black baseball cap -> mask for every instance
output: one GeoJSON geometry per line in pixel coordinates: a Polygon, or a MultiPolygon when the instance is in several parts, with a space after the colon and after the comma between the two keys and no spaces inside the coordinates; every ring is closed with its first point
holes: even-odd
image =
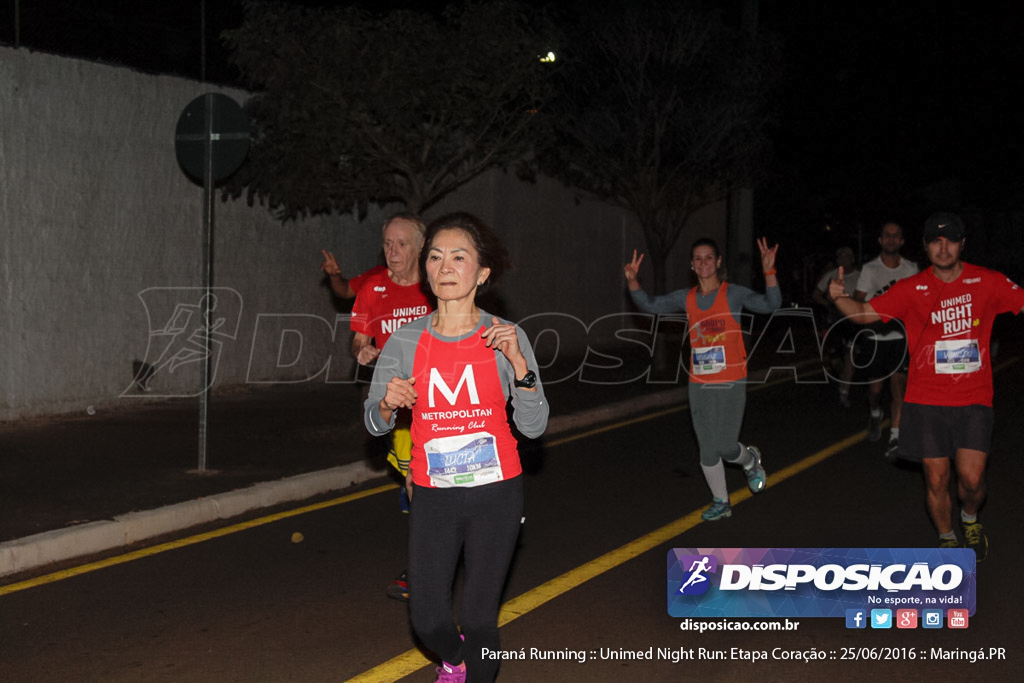
{"type": "Polygon", "coordinates": [[[965,233],[965,227],[961,218],[956,214],[948,212],[935,212],[925,222],[923,235],[925,243],[929,243],[943,237],[954,242],[964,241],[965,233]]]}

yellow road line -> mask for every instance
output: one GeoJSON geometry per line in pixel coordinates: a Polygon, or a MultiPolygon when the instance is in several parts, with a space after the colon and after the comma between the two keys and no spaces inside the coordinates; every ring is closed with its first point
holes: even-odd
{"type": "MultiPolygon", "coordinates": [[[[382,492],[396,489],[398,485],[392,483],[357,493],[233,525],[169,542],[155,545],[135,551],[51,573],[34,578],[0,587],[0,596],[74,577],[83,574],[217,538],[284,519],[343,504],[382,492]]],[[[546,447],[552,447],[684,410],[688,407],[687,403],[682,404],[627,420],[607,425],[547,443],[546,447]]],[[[751,391],[781,383],[784,379],[764,385],[752,385],[751,391]]]]}
{"type": "MultiPolygon", "coordinates": [[[[702,523],[699,509],[685,516],[507,601],[499,613],[499,627],[512,622],[570,590],[646,552],[652,550],[702,523]]],[[[80,566],[6,586],[0,586],[0,596],[190,545],[292,517],[350,502],[397,488],[397,484],[388,484],[361,492],[260,518],[80,566]]],[[[384,683],[409,675],[433,663],[418,649],[413,648],[349,680],[353,683],[384,683]]],[[[790,478],[865,439],[866,431],[860,431],[769,476],[768,485],[776,485],[790,478]]],[[[549,448],[688,409],[688,401],[676,406],[548,442],[549,448]]],[[[733,504],[742,503],[753,496],[746,487],[730,493],[733,504]]],[[[786,378],[771,382],[749,385],[749,393],[790,381],[786,378]]],[[[1014,357],[993,368],[998,372],[1017,362],[1018,358],[1014,357]]]]}
{"type": "MultiPolygon", "coordinates": [[[[506,602],[499,613],[499,626],[504,626],[566,592],[680,535],[701,523],[700,510],[695,511],[506,602]]],[[[281,520],[336,506],[395,489],[397,485],[392,483],[345,496],[251,520],[208,532],[169,542],[0,587],[0,596],[68,578],[221,537],[281,520]]],[[[355,683],[371,683],[392,681],[411,674],[433,663],[417,649],[411,649],[351,679],[355,683]]],[[[769,476],[768,483],[776,485],[865,439],[866,431],[860,431],[769,476]]],[[[689,403],[683,404],[548,442],[546,447],[552,447],[686,410],[689,403]]],[[[753,496],[746,487],[730,493],[732,502],[737,505],[753,496]]],[[[748,385],[748,393],[791,381],[789,377],[771,382],[748,385]]],[[[992,369],[996,374],[1017,362],[1020,358],[1012,357],[992,369]]]]}
{"type": "MultiPolygon", "coordinates": [[[[397,489],[399,485],[391,483],[361,492],[232,525],[219,529],[119,555],[0,587],[0,596],[65,579],[183,547],[206,541],[292,517],[343,504],[383,492],[397,489]]],[[[548,448],[684,410],[689,406],[685,403],[639,417],[605,426],[546,443],[548,448]]],[[[752,385],[750,392],[780,383],[787,380],[779,380],[761,385],[752,385]]]]}
{"type": "MultiPolygon", "coordinates": [[[[505,603],[499,616],[499,626],[506,624],[567,591],[680,534],[701,522],[700,511],[695,511],[679,520],[575,569],[505,603]]],[[[397,488],[397,484],[388,484],[361,492],[278,513],[78,566],[0,587],[0,596],[43,585],[217,538],[292,517],[343,504],[397,488]]],[[[415,672],[432,663],[418,649],[412,649],[351,680],[360,682],[387,681],[415,672]]],[[[547,442],[546,447],[553,447],[689,409],[688,401],[675,406],[547,442]]],[[[791,381],[788,377],[771,382],[749,385],[748,393],[791,381]]],[[[746,500],[751,494],[745,488],[730,495],[736,503],[746,500]]],[[[794,475],[795,471],[784,476],[780,473],[772,476],[768,481],[777,482],[794,475]]],[[[863,432],[850,438],[855,441],[864,438],[863,432]]]]}
{"type": "Polygon", "coordinates": [[[281,512],[184,538],[143,548],[138,550],[89,563],[0,587],[0,596],[34,587],[51,583],[105,568],[155,555],[170,550],[185,547],[292,517],[343,504],[397,488],[397,484],[387,484],[364,491],[286,511],[281,512]]]}
{"type": "MultiPolygon", "coordinates": [[[[561,575],[504,603],[499,614],[498,626],[504,626],[536,609],[555,598],[640,555],[655,549],[703,522],[700,509],[687,515],[561,575]]],[[[400,679],[432,664],[419,649],[413,648],[349,680],[349,683],[383,683],[400,679]]],[[[769,476],[769,485],[776,485],[865,439],[867,431],[860,431],[809,456],[769,476]]],[[[745,487],[729,494],[733,505],[746,501],[754,495],[745,487]]]]}
{"type": "MultiPolygon", "coordinates": [[[[687,515],[599,557],[505,603],[499,616],[499,626],[505,625],[563,593],[597,576],[663,544],[702,523],[701,510],[695,510],[687,515]]],[[[867,435],[861,431],[769,476],[768,483],[776,485],[844,450],[863,440],[867,435]]],[[[746,501],[754,495],[745,487],[729,494],[733,505],[746,501]]]]}
{"type": "Polygon", "coordinates": [[[1019,360],[1019,357],[1015,356],[1003,362],[993,368],[993,374],[997,373],[1014,364],[1019,360]]]}

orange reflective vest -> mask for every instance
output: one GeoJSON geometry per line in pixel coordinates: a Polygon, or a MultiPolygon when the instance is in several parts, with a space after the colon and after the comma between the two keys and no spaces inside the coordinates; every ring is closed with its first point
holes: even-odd
{"type": "Polygon", "coordinates": [[[687,296],[686,308],[690,333],[691,350],[690,367],[691,381],[702,383],[721,383],[743,380],[747,375],[747,355],[743,339],[741,326],[729,308],[726,283],[722,283],[716,293],[713,305],[707,310],[701,310],[697,304],[697,287],[692,287],[687,296]]]}

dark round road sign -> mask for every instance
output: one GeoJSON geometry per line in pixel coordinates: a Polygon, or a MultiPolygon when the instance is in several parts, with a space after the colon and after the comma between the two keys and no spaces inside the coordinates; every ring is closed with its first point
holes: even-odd
{"type": "Polygon", "coordinates": [[[248,152],[249,142],[249,122],[244,110],[230,97],[217,93],[207,93],[196,98],[187,105],[180,115],[176,129],[175,144],[178,163],[186,174],[202,183],[206,182],[208,168],[211,181],[215,183],[225,179],[235,172],[243,162],[248,152]]]}

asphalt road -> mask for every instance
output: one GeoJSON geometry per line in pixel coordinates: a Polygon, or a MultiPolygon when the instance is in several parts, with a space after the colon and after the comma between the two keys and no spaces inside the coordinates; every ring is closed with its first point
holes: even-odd
{"type": "MultiPolygon", "coordinates": [[[[708,503],[685,406],[666,406],[663,413],[549,441],[527,452],[527,517],[507,588],[502,633],[504,649],[525,652],[527,659],[504,662],[500,681],[596,681],[862,680],[869,675],[909,680],[943,679],[1000,681],[1024,679],[1024,651],[1018,633],[1024,593],[1016,572],[1024,557],[1016,530],[1024,510],[1019,387],[1024,365],[1004,353],[997,375],[995,443],[989,469],[990,499],[982,514],[993,548],[977,574],[977,612],[964,630],[851,630],[841,618],[799,618],[796,630],[692,633],[666,611],[666,555],[673,547],[926,547],[935,537],[925,513],[920,473],[910,466],[892,466],[881,458],[882,443],[865,443],[863,412],[839,408],[823,388],[783,381],[750,390],[743,439],[763,448],[770,487],[760,496],[748,497],[740,470],[728,471],[735,507],[732,519],[698,524],[692,514],[708,503]],[[659,648],[680,658],[621,659],[623,651],[658,652],[659,648]],[[969,652],[1000,653],[1006,658],[970,662],[969,652]],[[961,659],[938,660],[935,649],[960,654],[961,659]],[[889,661],[860,661],[856,656],[897,656],[889,661]],[[793,659],[808,653],[827,656],[822,660],[793,659]],[[540,652],[562,653],[560,659],[542,658],[540,652]]],[[[252,681],[433,680],[433,667],[415,647],[404,603],[386,599],[383,588],[404,566],[406,527],[393,486],[386,484],[349,495],[307,502],[125,558],[118,557],[45,583],[21,585],[0,596],[0,681],[252,681]]]]}

